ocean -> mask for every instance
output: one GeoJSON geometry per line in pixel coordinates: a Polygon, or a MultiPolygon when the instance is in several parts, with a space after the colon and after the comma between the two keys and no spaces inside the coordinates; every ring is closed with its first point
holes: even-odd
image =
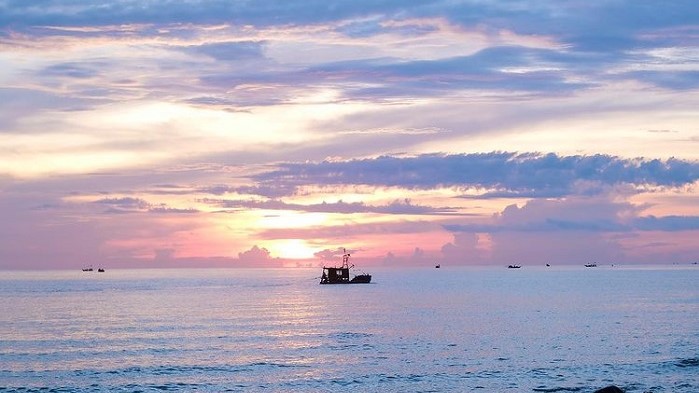
{"type": "Polygon", "coordinates": [[[73,271],[0,272],[0,392],[154,392],[158,391],[259,392],[589,392],[613,384],[629,392],[699,393],[699,267],[695,265],[582,267],[553,265],[508,269],[504,267],[364,268],[374,276],[371,284],[343,285],[318,285],[319,269],[216,269],[108,270],[104,273],[73,271]]]}

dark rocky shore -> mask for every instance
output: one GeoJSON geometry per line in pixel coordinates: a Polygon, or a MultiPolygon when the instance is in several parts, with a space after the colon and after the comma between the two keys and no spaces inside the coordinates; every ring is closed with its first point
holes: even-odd
{"type": "Polygon", "coordinates": [[[613,385],[611,385],[606,387],[595,391],[594,393],[623,393],[625,392],[618,387],[613,385]]]}

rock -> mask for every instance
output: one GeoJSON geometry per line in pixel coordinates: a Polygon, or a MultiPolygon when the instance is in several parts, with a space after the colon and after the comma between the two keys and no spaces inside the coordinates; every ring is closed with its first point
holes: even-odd
{"type": "Polygon", "coordinates": [[[594,393],[623,393],[625,392],[618,387],[613,385],[611,385],[606,387],[595,391],[594,393]]]}

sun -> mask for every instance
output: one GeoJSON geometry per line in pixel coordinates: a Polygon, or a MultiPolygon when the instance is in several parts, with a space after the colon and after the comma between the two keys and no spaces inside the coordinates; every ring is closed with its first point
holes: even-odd
{"type": "Polygon", "coordinates": [[[304,240],[298,239],[279,239],[271,242],[265,246],[269,250],[271,255],[286,259],[309,259],[314,258],[314,253],[318,252],[319,250],[309,246],[304,240]]]}

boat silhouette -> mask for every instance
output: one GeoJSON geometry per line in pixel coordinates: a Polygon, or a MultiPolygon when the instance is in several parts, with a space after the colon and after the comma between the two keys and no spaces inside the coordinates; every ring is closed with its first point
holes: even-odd
{"type": "Polygon", "coordinates": [[[350,270],[355,267],[349,263],[350,254],[343,248],[342,267],[329,267],[323,266],[323,270],[320,282],[320,284],[347,284],[370,283],[372,275],[368,274],[364,274],[354,275],[354,277],[350,279],[350,270]]]}

